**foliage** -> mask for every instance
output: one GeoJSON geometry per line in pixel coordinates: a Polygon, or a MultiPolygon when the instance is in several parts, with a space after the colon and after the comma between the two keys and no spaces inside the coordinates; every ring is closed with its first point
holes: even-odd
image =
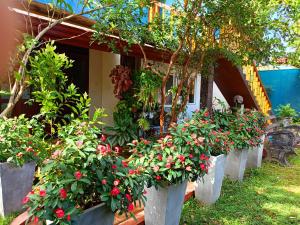
{"type": "Polygon", "coordinates": [[[36,119],[26,119],[23,114],[18,117],[10,118],[0,118],[0,162],[8,162],[13,164],[17,166],[21,166],[25,163],[32,161],[39,162],[47,156],[47,151],[45,150],[44,133],[43,127],[38,123],[36,119]]]}
{"type": "Polygon", "coordinates": [[[162,82],[161,76],[158,75],[154,73],[150,70],[145,69],[135,73],[134,79],[135,87],[135,97],[136,95],[138,101],[143,105],[143,112],[152,111],[158,103],[159,96],[159,92],[162,82]]]}
{"type": "MultiPolygon", "coordinates": [[[[144,139],[139,142],[134,140],[130,145],[132,148],[134,163],[138,166],[145,167],[145,172],[149,177],[148,182],[148,186],[157,185],[165,186],[182,182],[187,179],[194,181],[200,176],[200,177],[207,173],[209,164],[208,161],[210,155],[208,147],[206,144],[206,137],[199,135],[199,125],[197,121],[191,120],[179,125],[173,124],[169,131],[170,133],[166,136],[152,142],[144,139]]],[[[204,130],[209,134],[210,124],[201,124],[202,134],[204,134],[204,130]]]]}
{"type": "Polygon", "coordinates": [[[15,219],[17,215],[16,214],[12,214],[8,216],[2,217],[1,215],[0,218],[0,224],[3,225],[10,225],[14,219],[15,219]]]}
{"type": "Polygon", "coordinates": [[[298,114],[297,113],[295,109],[291,107],[290,103],[285,105],[280,105],[276,111],[278,116],[283,119],[284,118],[293,118],[297,117],[298,114]]]}
{"type": "Polygon", "coordinates": [[[25,198],[24,202],[29,210],[29,214],[33,216],[33,220],[50,220],[57,224],[70,224],[81,211],[103,202],[114,212],[127,213],[131,213],[137,200],[145,201],[143,194],[144,186],[143,177],[139,175],[140,170],[130,165],[121,157],[108,145],[104,143],[105,137],[99,138],[101,131],[97,126],[98,116],[103,116],[103,110],[98,110],[96,115],[93,120],[74,119],[70,124],[61,127],[58,132],[58,139],[54,147],[56,150],[46,162],[41,171],[39,183],[33,189],[25,198]]]}
{"type": "Polygon", "coordinates": [[[298,150],[298,156],[291,158],[291,167],[284,167],[268,162],[264,162],[262,168],[254,170],[248,170],[245,175],[246,179],[242,182],[234,182],[227,180],[223,181],[221,197],[213,206],[205,206],[199,203],[196,199],[192,199],[185,203],[183,210],[180,224],[184,225],[205,224],[240,225],[295,225],[300,223],[300,200],[299,196],[300,188],[300,159],[298,150]]]}
{"type": "Polygon", "coordinates": [[[74,84],[70,84],[67,77],[63,71],[73,66],[72,65],[73,61],[68,58],[65,54],[58,54],[56,51],[56,47],[53,42],[45,45],[45,47],[39,50],[33,52],[34,56],[29,56],[29,61],[30,69],[26,70],[30,78],[28,83],[32,88],[32,93],[33,97],[28,103],[37,102],[41,107],[39,117],[44,120],[44,123],[50,125],[53,134],[60,123],[66,123],[74,117],[79,117],[87,113],[89,109],[90,100],[88,98],[87,94],[81,95],[79,94],[77,89],[74,84]]]}
{"type": "Polygon", "coordinates": [[[138,125],[134,122],[133,118],[133,114],[130,110],[128,103],[126,100],[122,100],[120,101],[119,101],[113,114],[114,122],[114,126],[111,126],[105,127],[105,131],[109,133],[110,134],[107,139],[108,143],[113,146],[127,146],[125,145],[138,137],[137,131],[138,133],[138,125]]]}
{"type": "Polygon", "coordinates": [[[115,97],[119,98],[117,99],[122,99],[122,94],[127,91],[129,90],[133,83],[131,80],[131,71],[128,67],[120,66],[122,65],[117,65],[111,72],[109,76],[111,77],[112,82],[114,85],[114,91],[115,97]]]}

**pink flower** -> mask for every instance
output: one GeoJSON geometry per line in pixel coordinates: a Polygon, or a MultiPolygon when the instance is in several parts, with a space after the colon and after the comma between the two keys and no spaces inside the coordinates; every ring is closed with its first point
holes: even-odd
{"type": "Polygon", "coordinates": [[[60,197],[63,199],[66,199],[67,197],[67,191],[65,189],[62,189],[58,192],[60,193],[60,197]]]}
{"type": "Polygon", "coordinates": [[[130,194],[125,194],[126,199],[131,202],[132,200],[132,198],[130,194]]]}
{"type": "Polygon", "coordinates": [[[39,222],[39,218],[38,217],[34,217],[34,221],[33,219],[34,223],[38,223],[39,222]]]}
{"type": "Polygon", "coordinates": [[[39,194],[41,197],[45,197],[46,195],[46,191],[45,190],[41,190],[40,189],[39,194]]]}
{"type": "Polygon", "coordinates": [[[114,149],[116,153],[120,153],[121,151],[121,147],[116,146],[114,149]]]}
{"type": "Polygon", "coordinates": [[[102,155],[105,155],[107,151],[107,150],[106,146],[102,145],[98,145],[97,147],[97,151],[98,149],[100,151],[102,155]]]}
{"type": "Polygon", "coordinates": [[[145,196],[147,193],[147,191],[145,189],[143,193],[145,196]]]}
{"type": "Polygon", "coordinates": [[[113,186],[118,186],[120,182],[120,181],[121,180],[117,179],[115,180],[114,180],[113,184],[115,185],[113,186]]]}
{"type": "Polygon", "coordinates": [[[191,138],[194,139],[198,138],[197,137],[197,134],[193,133],[192,135],[191,133],[191,138]]]}
{"type": "Polygon", "coordinates": [[[192,158],[194,157],[193,154],[189,154],[189,158],[193,159],[192,158]]]}
{"type": "Polygon", "coordinates": [[[101,141],[104,142],[106,141],[106,136],[102,134],[101,137],[101,141]]]}
{"type": "Polygon", "coordinates": [[[55,210],[55,215],[56,213],[57,218],[63,218],[65,214],[63,209],[59,208],[55,210]]]}
{"type": "Polygon", "coordinates": [[[167,142],[167,146],[170,147],[172,147],[173,143],[171,142],[167,142]]]}
{"type": "Polygon", "coordinates": [[[192,170],[191,166],[187,166],[185,169],[185,170],[190,171],[192,170]]]}
{"type": "Polygon", "coordinates": [[[80,171],[76,171],[74,174],[75,178],[78,180],[80,180],[82,176],[82,175],[80,171]]]}
{"type": "Polygon", "coordinates": [[[71,221],[71,216],[69,215],[67,215],[67,219],[66,217],[67,221],[71,221]]]}
{"type": "Polygon", "coordinates": [[[154,166],[153,169],[154,172],[157,172],[159,170],[159,166],[154,166]]]}
{"type": "Polygon", "coordinates": [[[137,140],[133,140],[132,143],[132,144],[137,145],[138,143],[138,141],[137,140]]]}
{"type": "Polygon", "coordinates": [[[112,196],[116,196],[120,194],[120,190],[116,187],[115,187],[110,191],[112,192],[110,192],[112,196]]]}
{"type": "Polygon", "coordinates": [[[167,163],[166,165],[167,166],[165,167],[170,169],[171,167],[171,163],[167,163]]]}
{"type": "Polygon", "coordinates": [[[182,132],[185,132],[186,130],[185,126],[183,129],[182,127],[182,132]]]}
{"type": "Polygon", "coordinates": [[[34,151],[32,147],[27,147],[26,150],[26,152],[33,152],[34,151]]]}
{"type": "Polygon", "coordinates": [[[29,202],[30,198],[27,196],[23,198],[22,203],[23,204],[27,204],[29,202]]]}
{"type": "Polygon", "coordinates": [[[79,148],[81,148],[83,144],[83,141],[82,140],[78,140],[77,142],[76,140],[76,146],[79,148]]]}
{"type": "Polygon", "coordinates": [[[131,212],[134,210],[134,205],[131,203],[130,203],[127,208],[128,211],[131,212]]]}
{"type": "Polygon", "coordinates": [[[108,184],[107,183],[106,179],[104,179],[100,182],[104,185],[108,184]]]}

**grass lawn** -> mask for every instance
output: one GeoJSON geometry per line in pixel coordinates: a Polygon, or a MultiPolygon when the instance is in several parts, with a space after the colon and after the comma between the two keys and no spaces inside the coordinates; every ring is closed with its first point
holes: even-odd
{"type": "Polygon", "coordinates": [[[10,215],[12,216],[8,216],[4,218],[0,216],[0,225],[9,225],[17,215],[15,214],[10,215]]]}
{"type": "Polygon", "coordinates": [[[188,225],[265,225],[269,224],[280,225],[300,225],[300,150],[298,150],[298,156],[291,157],[289,161],[292,165],[291,167],[282,167],[274,163],[263,163],[263,167],[259,169],[247,171],[243,182],[232,182],[226,179],[223,183],[221,197],[214,206],[204,206],[193,199],[185,203],[181,220],[181,224],[188,225]]]}

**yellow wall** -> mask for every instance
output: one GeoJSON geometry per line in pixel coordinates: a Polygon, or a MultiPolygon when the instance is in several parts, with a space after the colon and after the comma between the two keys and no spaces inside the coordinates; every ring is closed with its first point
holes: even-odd
{"type": "Polygon", "coordinates": [[[103,119],[106,125],[112,125],[113,121],[112,115],[114,108],[118,101],[118,99],[114,97],[113,90],[114,88],[109,75],[111,71],[115,66],[120,64],[120,55],[111,53],[103,52],[96,50],[89,49],[89,95],[92,99],[91,108],[91,114],[96,107],[101,107],[105,108],[105,111],[108,117],[103,119]]]}

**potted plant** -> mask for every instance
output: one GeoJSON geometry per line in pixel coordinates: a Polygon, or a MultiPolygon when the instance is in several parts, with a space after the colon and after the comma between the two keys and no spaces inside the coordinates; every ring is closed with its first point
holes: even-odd
{"type": "Polygon", "coordinates": [[[22,209],[22,200],[31,189],[32,187],[37,159],[42,153],[42,145],[43,129],[37,124],[36,120],[32,119],[30,120],[21,115],[22,116],[11,118],[0,118],[0,181],[0,215],[4,216],[22,209]]]}
{"type": "Polygon", "coordinates": [[[40,180],[28,194],[24,200],[32,220],[45,222],[46,220],[50,224],[68,224],[93,225],[106,225],[113,224],[115,212],[131,214],[138,200],[145,202],[143,176],[140,175],[140,170],[134,167],[117,154],[115,150],[105,143],[106,137],[101,135],[101,131],[96,125],[96,119],[89,121],[90,120],[75,119],[68,125],[61,127],[58,131],[58,138],[57,143],[52,146],[56,149],[50,158],[45,161],[45,165],[41,171],[40,180]]]}
{"type": "Polygon", "coordinates": [[[223,129],[227,127],[228,121],[230,114],[226,112],[215,111],[211,117],[206,110],[199,111],[201,112],[197,112],[192,116],[196,120],[201,120],[203,124],[210,124],[209,128],[208,133],[204,133],[203,125],[199,127],[199,131],[205,136],[207,137],[208,142],[207,142],[211,155],[209,159],[209,167],[208,172],[203,178],[199,177],[195,183],[195,195],[196,199],[197,199],[205,204],[212,204],[216,202],[220,196],[224,176],[227,153],[232,150],[232,143],[229,138],[230,132],[228,131],[223,131],[223,129]]]}
{"type": "Polygon", "coordinates": [[[204,138],[197,134],[198,125],[197,121],[191,120],[178,125],[174,123],[169,130],[169,134],[157,140],[151,142],[143,139],[139,142],[135,141],[131,145],[133,149],[133,155],[134,161],[137,166],[141,166],[145,168],[145,173],[148,178],[147,187],[147,201],[145,207],[145,224],[150,225],[179,224],[181,212],[188,180],[194,181],[199,177],[203,176],[208,171],[208,165],[209,153],[205,147],[204,142],[204,138]]]}
{"type": "Polygon", "coordinates": [[[251,130],[249,127],[248,131],[251,135],[252,139],[250,143],[253,146],[251,151],[248,152],[248,156],[246,168],[256,168],[261,167],[263,152],[264,141],[265,137],[265,133],[267,124],[266,125],[266,120],[263,114],[257,111],[253,111],[251,116],[248,117],[249,121],[252,125],[251,130]]]}
{"type": "Polygon", "coordinates": [[[298,115],[295,109],[291,107],[290,103],[285,105],[280,105],[275,111],[277,112],[277,116],[278,116],[282,126],[284,127],[289,126],[293,119],[294,117],[295,119],[298,115]]]}

